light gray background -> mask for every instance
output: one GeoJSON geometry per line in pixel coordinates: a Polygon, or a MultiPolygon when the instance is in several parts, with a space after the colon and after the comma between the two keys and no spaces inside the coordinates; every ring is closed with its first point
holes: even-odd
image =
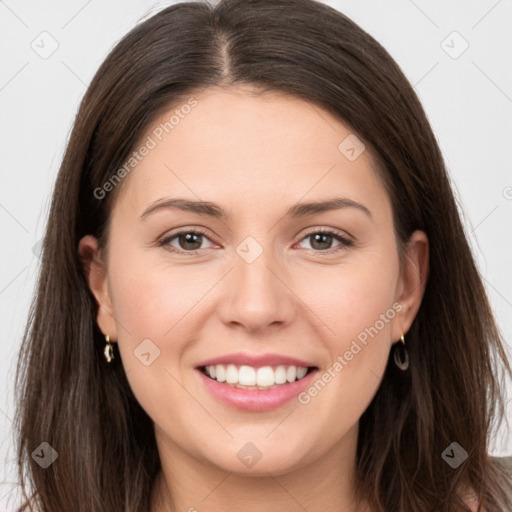
{"type": "MultiPolygon", "coordinates": [[[[0,0],[0,106],[2,114],[0,126],[1,183],[0,194],[0,227],[2,246],[0,273],[0,321],[2,329],[0,368],[0,510],[14,510],[16,474],[12,463],[14,456],[12,432],[14,363],[40,262],[32,249],[42,237],[54,181],[76,110],[90,80],[111,47],[141,19],[171,3],[134,0],[99,1],[95,0],[28,1],[0,0]],[[51,50],[52,38],[58,45],[56,52],[43,59],[30,45],[42,52],[51,50]]],[[[345,13],[377,39],[397,61],[419,94],[444,153],[464,215],[468,233],[497,318],[511,353],[512,343],[512,115],[512,37],[512,0],[455,0],[439,2],[413,0],[372,1],[341,0],[324,2],[345,13]],[[469,48],[459,56],[467,41],[469,48]]],[[[492,449],[495,455],[512,455],[511,433],[502,428],[492,449]]],[[[509,383],[508,419],[512,420],[512,394],[509,383]]]]}

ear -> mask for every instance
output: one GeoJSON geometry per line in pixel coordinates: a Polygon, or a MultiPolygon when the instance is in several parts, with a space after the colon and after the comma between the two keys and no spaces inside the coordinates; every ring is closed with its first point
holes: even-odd
{"type": "Polygon", "coordinates": [[[113,312],[108,286],[108,276],[106,266],[102,260],[98,245],[97,239],[91,235],[86,235],[80,241],[78,247],[78,251],[89,287],[96,300],[98,306],[97,317],[97,323],[100,329],[105,335],[109,335],[111,341],[117,340],[117,328],[113,312]]]}
{"type": "Polygon", "coordinates": [[[393,324],[392,333],[392,342],[400,340],[401,335],[406,334],[413,322],[420,307],[424,293],[428,277],[429,267],[429,244],[427,235],[422,231],[417,230],[412,234],[407,243],[403,267],[397,288],[396,300],[402,307],[393,324]]]}

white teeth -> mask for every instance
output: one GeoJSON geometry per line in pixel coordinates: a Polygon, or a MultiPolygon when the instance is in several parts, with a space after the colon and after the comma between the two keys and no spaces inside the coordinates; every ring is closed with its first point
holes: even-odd
{"type": "Polygon", "coordinates": [[[274,372],[274,376],[275,384],[284,384],[286,381],[286,370],[285,366],[278,366],[274,372]]]}
{"type": "Polygon", "coordinates": [[[260,387],[266,387],[271,386],[275,384],[274,371],[270,366],[265,366],[267,367],[262,367],[257,370],[257,385],[260,387]]]}
{"type": "Polygon", "coordinates": [[[215,376],[214,378],[219,382],[224,382],[226,379],[226,373],[225,369],[223,365],[216,365],[215,370],[215,376]]]}
{"type": "Polygon", "coordinates": [[[301,379],[305,376],[307,372],[307,368],[302,367],[298,367],[297,370],[297,379],[301,379]]]}
{"type": "Polygon", "coordinates": [[[276,367],[267,366],[256,368],[245,365],[239,367],[233,364],[223,365],[223,363],[205,367],[205,373],[215,380],[239,387],[247,387],[255,389],[260,388],[268,388],[304,378],[308,370],[306,367],[288,366],[281,365],[276,367]]]}
{"type": "Polygon", "coordinates": [[[289,382],[293,382],[296,380],[297,374],[297,368],[294,366],[289,366],[286,373],[287,381],[289,382]]]}
{"type": "Polygon", "coordinates": [[[239,370],[238,383],[243,385],[252,386],[256,385],[256,372],[254,368],[247,366],[241,366],[239,370]]]}
{"type": "Polygon", "coordinates": [[[237,367],[231,364],[227,366],[226,373],[226,383],[231,384],[237,383],[238,381],[238,372],[237,367]]]}

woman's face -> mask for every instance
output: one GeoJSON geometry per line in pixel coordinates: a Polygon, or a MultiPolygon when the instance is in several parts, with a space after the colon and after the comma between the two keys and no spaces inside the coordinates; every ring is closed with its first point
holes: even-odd
{"type": "MultiPolygon", "coordinates": [[[[415,232],[404,272],[400,272],[389,197],[371,164],[369,153],[351,131],[324,110],[295,98],[275,94],[252,96],[244,90],[208,89],[195,96],[190,108],[177,105],[153,123],[134,151],[146,144],[122,185],[113,209],[106,262],[92,261],[89,283],[99,303],[98,325],[117,342],[127,377],[135,396],[154,423],[160,451],[170,454],[193,457],[196,461],[238,473],[279,474],[314,462],[327,453],[354,454],[358,422],[379,387],[392,343],[406,333],[418,309],[422,293],[421,268],[425,268],[427,241],[422,233],[415,232]],[[175,199],[196,203],[195,210],[164,205],[175,199]],[[235,386],[240,380],[248,385],[261,383],[260,389],[240,389],[235,386]],[[204,374],[204,366],[215,367],[215,379],[204,374]],[[328,208],[300,205],[327,202],[328,208]]],[[[81,241],[80,252],[96,251],[95,241],[90,235],[81,241]]]]}

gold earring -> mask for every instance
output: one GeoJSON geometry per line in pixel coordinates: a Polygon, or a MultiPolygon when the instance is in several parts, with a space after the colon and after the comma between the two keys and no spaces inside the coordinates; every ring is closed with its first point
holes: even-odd
{"type": "Polygon", "coordinates": [[[114,358],[113,347],[110,341],[109,335],[105,335],[106,345],[104,350],[104,354],[105,358],[109,364],[114,358]]]}

